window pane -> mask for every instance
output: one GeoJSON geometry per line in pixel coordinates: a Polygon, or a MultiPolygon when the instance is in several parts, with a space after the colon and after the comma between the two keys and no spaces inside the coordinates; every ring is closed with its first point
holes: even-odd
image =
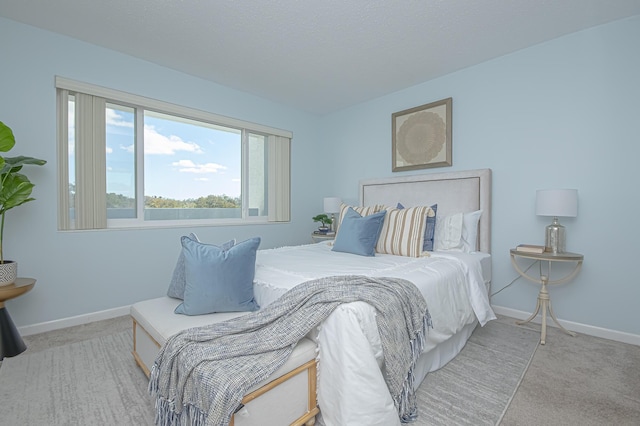
{"type": "Polygon", "coordinates": [[[206,219],[215,218],[241,218],[241,174],[242,170],[241,151],[241,130],[234,129],[149,111],[145,111],[144,124],[144,219],[149,220],[206,219]]]}
{"type": "Polygon", "coordinates": [[[248,141],[248,163],[249,167],[248,174],[249,181],[248,212],[248,216],[268,216],[267,208],[268,204],[267,193],[267,137],[263,135],[249,134],[248,141]]]}
{"type": "Polygon", "coordinates": [[[68,186],[69,196],[69,217],[72,224],[75,220],[75,194],[76,190],[75,165],[75,98],[73,95],[69,95],[68,100],[68,121],[67,125],[68,137],[68,180],[69,184],[68,186]]]}
{"type": "Polygon", "coordinates": [[[106,155],[107,219],[130,218],[136,218],[136,214],[135,151],[135,112],[133,108],[107,103],[106,108],[106,155]]]}
{"type": "Polygon", "coordinates": [[[178,226],[186,225],[185,219],[205,219],[197,224],[222,225],[230,223],[263,223],[289,220],[290,184],[290,152],[291,132],[114,90],[73,81],[56,76],[56,86],[60,103],[60,135],[69,135],[59,139],[59,152],[68,151],[68,159],[59,161],[63,186],[59,192],[60,229],[94,229],[168,226],[172,220],[179,220],[178,226]]]}

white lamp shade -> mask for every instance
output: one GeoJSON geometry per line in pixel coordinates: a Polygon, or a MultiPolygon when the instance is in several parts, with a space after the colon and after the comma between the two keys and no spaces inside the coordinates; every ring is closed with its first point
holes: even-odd
{"type": "Polygon", "coordinates": [[[327,197],[325,198],[324,199],[324,212],[327,213],[339,213],[342,202],[341,198],[335,197],[327,197]]]}
{"type": "Polygon", "coordinates": [[[578,210],[578,195],[576,189],[554,189],[550,190],[537,190],[536,197],[536,215],[542,216],[565,217],[576,217],[578,210]]]}

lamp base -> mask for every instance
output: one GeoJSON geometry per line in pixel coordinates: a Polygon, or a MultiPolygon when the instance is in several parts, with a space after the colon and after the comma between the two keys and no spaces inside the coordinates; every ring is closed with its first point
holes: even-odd
{"type": "Polygon", "coordinates": [[[558,218],[554,217],[552,224],[551,224],[546,227],[545,238],[545,251],[550,252],[555,254],[560,253],[564,253],[566,250],[566,234],[565,227],[560,224],[558,218]]]}

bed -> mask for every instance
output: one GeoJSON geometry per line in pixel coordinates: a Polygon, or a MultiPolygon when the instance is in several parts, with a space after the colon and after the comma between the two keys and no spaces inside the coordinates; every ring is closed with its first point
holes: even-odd
{"type": "MultiPolygon", "coordinates": [[[[418,387],[428,372],[442,367],[459,353],[478,323],[483,324],[495,318],[487,297],[491,280],[490,234],[491,216],[491,171],[487,169],[441,173],[361,181],[359,190],[360,206],[397,206],[399,202],[406,209],[437,204],[437,222],[456,224],[458,235],[467,239],[462,246],[436,246],[429,256],[399,256],[394,254],[378,253],[373,257],[356,255],[348,252],[336,252],[331,242],[257,251],[254,291],[256,300],[261,307],[268,306],[290,289],[304,282],[322,277],[341,275],[363,275],[400,278],[413,282],[425,297],[434,324],[428,335],[424,351],[416,363],[414,388],[418,387]]],[[[317,401],[320,408],[319,423],[329,425],[400,425],[398,415],[384,380],[384,359],[375,319],[376,311],[364,302],[342,304],[306,337],[318,345],[317,401]]],[[[295,389],[289,391],[274,389],[270,392],[272,400],[284,402],[300,391],[295,389]]],[[[274,425],[265,415],[253,415],[247,424],[274,425]]],[[[435,227],[436,238],[448,239],[454,233],[435,227]]]]}

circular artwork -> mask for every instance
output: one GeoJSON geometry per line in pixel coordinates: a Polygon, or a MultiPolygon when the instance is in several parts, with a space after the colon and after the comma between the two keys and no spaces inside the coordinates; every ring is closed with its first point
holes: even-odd
{"type": "Polygon", "coordinates": [[[436,113],[427,111],[423,111],[414,114],[403,123],[397,133],[396,150],[407,165],[427,164],[437,157],[445,145],[446,141],[446,126],[444,121],[441,116],[436,113]]]}

